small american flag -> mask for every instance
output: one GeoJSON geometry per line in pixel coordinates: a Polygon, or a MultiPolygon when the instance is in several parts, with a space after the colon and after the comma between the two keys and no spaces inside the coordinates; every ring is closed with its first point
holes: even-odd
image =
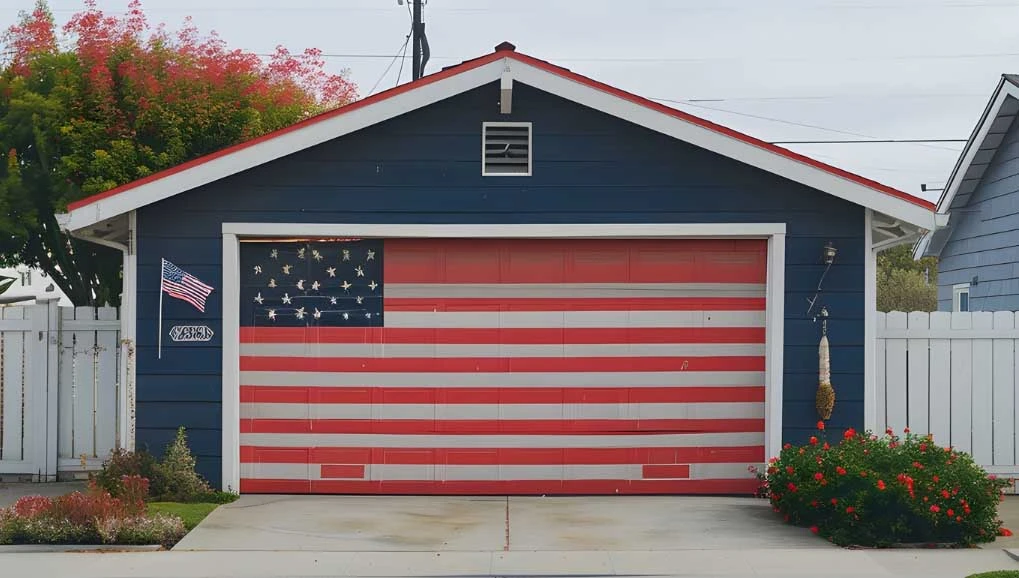
{"type": "Polygon", "coordinates": [[[171,296],[185,301],[191,304],[201,312],[205,312],[205,304],[207,296],[213,291],[213,287],[204,283],[192,275],[186,272],[167,260],[163,258],[162,265],[161,290],[171,296]]]}

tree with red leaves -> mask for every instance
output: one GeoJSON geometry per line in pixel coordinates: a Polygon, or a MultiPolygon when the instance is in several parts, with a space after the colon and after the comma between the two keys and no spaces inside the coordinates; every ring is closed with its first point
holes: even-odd
{"type": "Polygon", "coordinates": [[[229,48],[217,34],[202,35],[189,18],[176,33],[150,26],[138,0],[133,0],[124,16],[106,15],[90,0],[59,31],[45,0],[37,0],[33,12],[23,12],[18,23],[9,27],[0,44],[6,47],[0,67],[0,146],[7,160],[0,167],[0,263],[33,265],[44,270],[76,305],[120,304],[120,253],[69,237],[60,230],[55,216],[71,202],[280,128],[317,113],[352,102],[358,97],[355,85],[345,76],[326,73],[320,50],[310,49],[296,55],[280,46],[267,62],[250,52],[229,48]]]}

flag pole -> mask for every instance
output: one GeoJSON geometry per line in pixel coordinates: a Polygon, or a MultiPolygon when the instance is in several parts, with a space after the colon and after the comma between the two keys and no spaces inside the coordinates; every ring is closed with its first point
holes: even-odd
{"type": "Polygon", "coordinates": [[[157,359],[161,359],[162,329],[163,299],[163,295],[164,291],[163,282],[164,277],[163,272],[165,265],[165,257],[162,261],[160,276],[161,277],[160,284],[159,309],[158,322],[158,336],[157,359]]]}

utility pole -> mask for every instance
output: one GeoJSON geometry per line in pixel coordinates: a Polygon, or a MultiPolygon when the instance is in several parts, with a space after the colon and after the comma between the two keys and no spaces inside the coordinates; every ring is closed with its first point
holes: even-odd
{"type": "Polygon", "coordinates": [[[423,72],[422,57],[422,41],[424,29],[424,25],[422,21],[422,4],[423,0],[412,0],[413,7],[412,14],[413,23],[412,24],[412,80],[417,80],[421,77],[423,72]]]}

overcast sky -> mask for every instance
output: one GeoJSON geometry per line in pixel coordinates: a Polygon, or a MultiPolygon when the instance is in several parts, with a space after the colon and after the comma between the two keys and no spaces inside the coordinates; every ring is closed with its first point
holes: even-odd
{"type": "MultiPolygon", "coordinates": [[[[486,53],[504,39],[513,42],[520,51],[649,98],[681,101],[669,104],[769,141],[863,139],[967,139],[1002,72],[1019,72],[1019,0],[515,0],[428,0],[424,13],[432,57],[426,72],[486,53]]],[[[399,61],[383,76],[410,28],[408,9],[390,0],[142,0],[151,23],[166,22],[172,30],[189,14],[202,31],[215,30],[232,46],[267,54],[279,43],[295,51],[314,46],[329,54],[332,69],[347,68],[365,96],[381,77],[378,90],[396,85],[399,61]]],[[[940,189],[958,156],[961,143],[895,144],[784,145],[797,151],[935,201],[941,192],[920,193],[921,182],[940,189]]],[[[30,9],[34,0],[0,0],[0,24],[13,23],[19,9],[30,9]]],[[[60,24],[82,6],[81,0],[48,0],[60,24]]],[[[101,9],[121,13],[128,0],[98,0],[101,9]]],[[[408,57],[400,82],[410,81],[410,62],[408,57]]]]}

